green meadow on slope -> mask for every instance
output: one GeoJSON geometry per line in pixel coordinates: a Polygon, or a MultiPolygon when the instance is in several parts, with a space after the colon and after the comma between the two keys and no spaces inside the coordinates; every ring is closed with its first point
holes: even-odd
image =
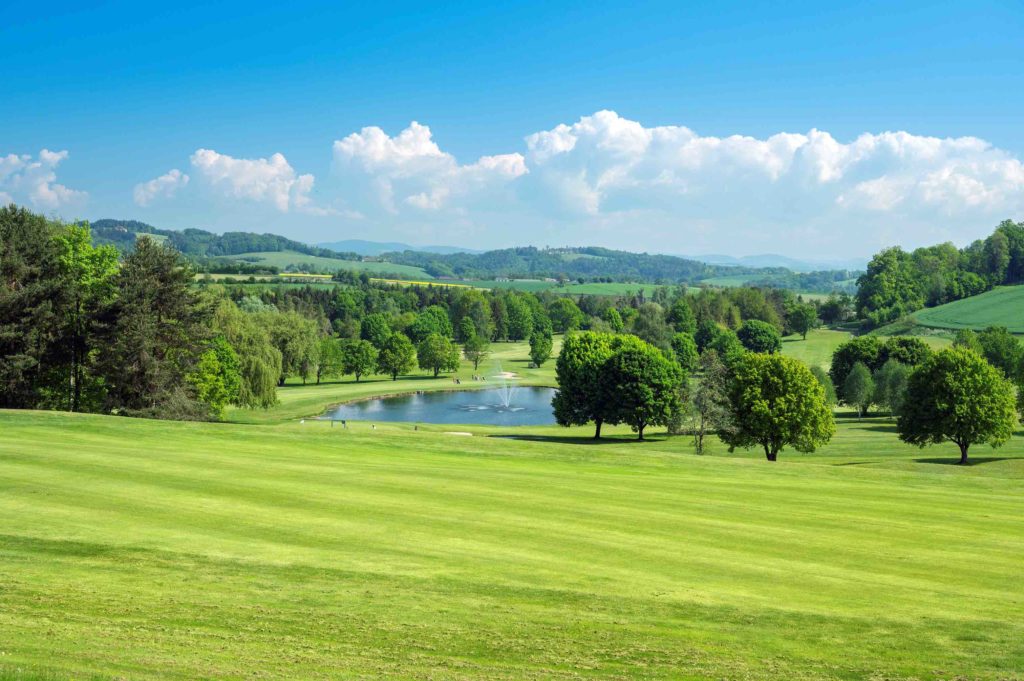
{"type": "Polygon", "coordinates": [[[992,326],[1006,326],[1012,333],[1024,334],[1024,285],[998,287],[985,293],[916,312],[912,317],[917,324],[927,327],[953,330],[965,328],[979,330],[992,326]]]}

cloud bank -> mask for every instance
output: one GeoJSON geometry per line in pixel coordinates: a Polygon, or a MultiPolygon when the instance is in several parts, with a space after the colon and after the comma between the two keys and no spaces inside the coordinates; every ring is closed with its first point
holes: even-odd
{"type": "MultiPolygon", "coordinates": [[[[649,127],[606,110],[524,136],[519,149],[505,149],[463,163],[439,146],[427,125],[414,122],[393,136],[373,125],[334,140],[322,182],[295,169],[281,152],[266,158],[239,158],[203,147],[191,154],[189,175],[176,169],[134,186],[133,197],[137,206],[169,212],[179,202],[209,199],[203,210],[227,216],[249,205],[265,223],[248,228],[273,228],[307,240],[346,236],[458,242],[470,238],[478,248],[520,244],[596,244],[639,250],[681,253],[720,251],[736,254],[767,252],[834,256],[863,255],[896,241],[908,246],[950,239],[963,243],[986,233],[1002,218],[1024,219],[1024,165],[1012,154],[976,137],[940,138],[901,132],[866,133],[844,142],[825,131],[782,132],[762,138],[741,135],[707,136],[680,125],[649,127]]],[[[0,157],[0,196],[27,197],[38,207],[55,208],[86,195],[56,183],[55,167],[68,153],[43,151],[37,160],[24,156],[0,157]]]]}

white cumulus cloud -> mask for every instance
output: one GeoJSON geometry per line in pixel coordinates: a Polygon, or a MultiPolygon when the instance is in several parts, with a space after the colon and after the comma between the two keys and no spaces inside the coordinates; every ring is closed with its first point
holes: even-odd
{"type": "Polygon", "coordinates": [[[136,204],[143,207],[147,206],[154,200],[158,198],[173,198],[178,191],[189,183],[190,177],[177,169],[173,169],[166,173],[148,182],[137,184],[134,188],[133,197],[136,204]]]}
{"type": "Polygon", "coordinates": [[[55,210],[62,207],[79,204],[87,198],[87,192],[71,189],[57,182],[56,168],[63,161],[67,159],[69,154],[66,150],[54,152],[44,148],[40,151],[38,156],[9,154],[0,158],[0,197],[4,202],[19,201],[31,203],[36,209],[55,210]]]}
{"type": "Polygon", "coordinates": [[[233,198],[269,203],[282,213],[293,209],[315,213],[329,212],[325,209],[316,207],[309,196],[315,180],[312,174],[298,175],[281,153],[275,153],[268,159],[261,158],[253,159],[236,158],[208,149],[198,149],[191,157],[192,167],[209,186],[233,198]]]}
{"type": "MultiPolygon", "coordinates": [[[[438,211],[462,200],[477,198],[528,172],[524,157],[517,153],[482,157],[472,164],[460,165],[452,155],[441,150],[434,141],[429,127],[414,122],[393,138],[378,127],[367,127],[340,140],[335,141],[333,147],[335,168],[350,188],[357,188],[373,198],[377,206],[392,214],[399,213],[402,207],[411,207],[420,211],[438,211]]],[[[353,201],[359,202],[360,196],[352,196],[353,201]]]]}

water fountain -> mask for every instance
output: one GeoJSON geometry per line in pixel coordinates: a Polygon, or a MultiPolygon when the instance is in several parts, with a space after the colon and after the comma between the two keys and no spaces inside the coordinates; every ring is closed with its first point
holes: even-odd
{"type": "Polygon", "coordinates": [[[501,401],[502,407],[507,410],[511,408],[511,403],[516,387],[508,382],[505,374],[502,370],[500,363],[497,366],[498,372],[497,374],[501,381],[498,391],[498,395],[501,401]]]}

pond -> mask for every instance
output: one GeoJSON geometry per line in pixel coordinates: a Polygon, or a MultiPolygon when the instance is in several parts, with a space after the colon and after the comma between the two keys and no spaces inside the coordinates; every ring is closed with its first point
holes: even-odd
{"type": "Polygon", "coordinates": [[[513,426],[555,424],[550,402],[556,391],[550,387],[506,387],[466,391],[435,391],[371,399],[340,405],[328,411],[322,418],[341,420],[370,420],[393,422],[412,422],[442,424],[463,424],[513,426]]]}

